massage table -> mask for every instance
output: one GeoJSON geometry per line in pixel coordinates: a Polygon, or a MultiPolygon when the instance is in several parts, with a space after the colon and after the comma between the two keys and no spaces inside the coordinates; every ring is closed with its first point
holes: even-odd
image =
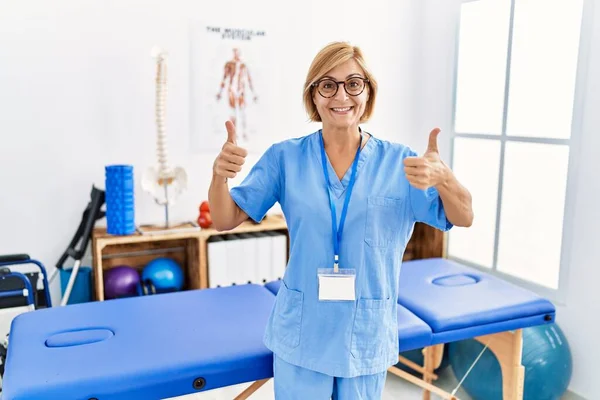
{"type": "MultiPolygon", "coordinates": [[[[163,399],[243,383],[250,384],[236,399],[246,399],[273,376],[272,354],[262,343],[263,334],[280,282],[276,281],[263,285],[251,284],[78,304],[34,311],[20,315],[12,322],[4,379],[2,400],[62,399],[67,400],[110,400],[163,399]]],[[[429,259],[402,263],[398,303],[398,326],[400,352],[424,348],[424,361],[421,367],[399,356],[399,360],[422,374],[422,379],[393,366],[388,371],[423,387],[425,399],[433,392],[449,400],[457,397],[434,386],[434,371],[440,361],[444,343],[476,337],[498,356],[502,367],[504,399],[522,399],[524,370],[521,364],[522,328],[554,322],[555,309],[552,303],[532,293],[487,274],[446,259],[429,259]]]]}

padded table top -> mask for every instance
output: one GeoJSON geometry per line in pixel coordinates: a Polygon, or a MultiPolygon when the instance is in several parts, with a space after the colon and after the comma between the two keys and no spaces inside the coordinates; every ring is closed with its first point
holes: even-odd
{"type": "Polygon", "coordinates": [[[410,350],[417,349],[430,345],[432,340],[432,332],[430,327],[424,322],[400,304],[398,304],[397,307],[399,340],[399,351],[402,352],[410,350]]]}
{"type": "Polygon", "coordinates": [[[434,334],[467,329],[476,334],[491,333],[492,329],[488,331],[480,329],[484,326],[491,326],[503,323],[502,330],[513,329],[535,324],[551,322],[554,318],[555,308],[551,302],[538,296],[534,293],[488,274],[447,259],[435,258],[404,262],[401,269],[398,302],[423,320],[431,327],[434,334]],[[480,332],[473,332],[476,327],[480,332]]]}
{"type": "Polygon", "coordinates": [[[194,392],[193,381],[202,376],[205,380],[205,389],[272,377],[272,354],[262,343],[264,331],[275,297],[261,285],[245,285],[236,287],[200,290],[88,303],[39,310],[15,317],[11,333],[2,400],[43,399],[84,399],[97,398],[101,400],[162,399],[194,392]],[[63,332],[64,326],[73,327],[67,332],[63,332]],[[190,324],[190,319],[198,320],[190,324]]]}

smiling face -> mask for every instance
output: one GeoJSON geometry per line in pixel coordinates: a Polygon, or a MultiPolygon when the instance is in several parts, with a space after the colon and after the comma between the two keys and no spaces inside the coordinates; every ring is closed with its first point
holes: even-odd
{"type": "MultiPolygon", "coordinates": [[[[339,84],[337,91],[332,97],[323,97],[319,91],[319,87],[313,88],[312,98],[323,123],[324,128],[346,129],[358,126],[368,101],[369,97],[369,85],[360,80],[348,80],[351,78],[366,78],[365,73],[355,59],[351,59],[339,65],[331,70],[318,80],[321,82],[326,78],[331,78],[333,81],[340,82],[344,81],[348,83],[347,92],[344,88],[344,84],[339,84]],[[360,94],[354,96],[347,93],[357,93],[358,85],[363,85],[364,83],[365,87],[360,94]]],[[[320,91],[327,96],[336,91],[335,84],[320,84],[320,91]]]]}

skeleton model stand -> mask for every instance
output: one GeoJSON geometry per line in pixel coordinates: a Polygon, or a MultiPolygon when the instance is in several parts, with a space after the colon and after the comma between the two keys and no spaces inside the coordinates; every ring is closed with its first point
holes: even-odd
{"type": "Polygon", "coordinates": [[[158,163],[156,167],[149,167],[142,176],[142,189],[153,196],[157,204],[164,206],[165,212],[165,221],[164,228],[170,228],[169,211],[169,206],[174,205],[177,199],[187,187],[187,175],[184,169],[178,166],[173,169],[168,163],[167,140],[165,128],[166,94],[167,96],[167,68],[166,59],[167,53],[156,47],[152,49],[152,56],[156,61],[156,103],[155,107],[157,130],[157,149],[158,163]]]}

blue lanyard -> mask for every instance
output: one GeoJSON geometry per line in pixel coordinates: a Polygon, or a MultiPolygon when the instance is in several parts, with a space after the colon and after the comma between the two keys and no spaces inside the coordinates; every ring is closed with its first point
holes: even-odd
{"type": "Polygon", "coordinates": [[[334,251],[334,267],[337,271],[337,265],[339,262],[339,245],[341,238],[350,198],[355,181],[355,177],[357,168],[358,160],[362,145],[362,133],[361,135],[360,142],[353,163],[351,177],[347,190],[340,220],[340,225],[338,230],[337,223],[336,210],[334,202],[332,201],[329,189],[330,181],[326,162],[326,158],[322,134],[320,131],[321,156],[326,185],[326,189],[330,205],[332,220],[332,231],[334,251]]]}

